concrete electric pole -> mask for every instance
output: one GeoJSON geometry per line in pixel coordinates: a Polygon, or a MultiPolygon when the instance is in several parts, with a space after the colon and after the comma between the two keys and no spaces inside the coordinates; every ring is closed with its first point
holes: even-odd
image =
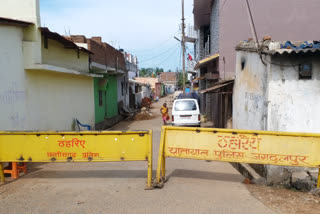
{"type": "Polygon", "coordinates": [[[183,59],[182,58],[183,62],[183,95],[185,95],[185,91],[186,87],[185,86],[185,25],[184,20],[185,22],[184,13],[184,0],[182,0],[182,43],[183,53],[183,57],[182,55],[183,59]]]}

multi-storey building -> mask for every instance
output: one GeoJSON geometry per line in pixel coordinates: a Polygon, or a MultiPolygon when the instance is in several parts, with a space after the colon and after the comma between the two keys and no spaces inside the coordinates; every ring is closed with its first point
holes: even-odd
{"type": "MultiPolygon", "coordinates": [[[[239,41],[246,40],[253,37],[248,16],[246,1],[232,0],[194,0],[194,26],[198,33],[195,45],[195,57],[197,62],[198,77],[196,80],[199,84],[199,88],[201,96],[201,111],[218,127],[225,127],[228,120],[231,115],[223,117],[224,112],[229,112],[230,108],[232,87],[232,81],[235,75],[236,61],[235,48],[239,41]]],[[[319,31],[314,20],[318,20],[319,16],[317,12],[320,8],[320,3],[316,0],[310,0],[307,4],[303,3],[299,0],[284,0],[280,1],[274,0],[265,1],[261,0],[249,1],[258,36],[261,40],[263,36],[269,36],[276,40],[280,41],[289,40],[294,41],[317,40],[319,37],[319,31]]]]}

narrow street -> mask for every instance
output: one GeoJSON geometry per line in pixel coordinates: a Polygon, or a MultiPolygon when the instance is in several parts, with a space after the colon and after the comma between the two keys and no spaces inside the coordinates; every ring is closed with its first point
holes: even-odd
{"type": "MultiPolygon", "coordinates": [[[[23,177],[0,187],[0,213],[123,213],[222,213],[274,213],[254,197],[250,193],[242,182],[244,178],[228,163],[173,159],[167,159],[167,172],[168,180],[163,189],[157,189],[148,191],[144,190],[147,176],[147,163],[141,162],[105,163],[62,163],[34,164],[30,166],[30,173],[23,177]]],[[[155,119],[140,121],[124,121],[115,126],[111,130],[140,130],[153,129],[153,140],[154,144],[153,151],[154,156],[153,161],[154,177],[155,173],[162,121],[161,121],[159,109],[166,100],[171,108],[170,98],[164,98],[152,106],[152,112],[158,115],[155,119]]]]}

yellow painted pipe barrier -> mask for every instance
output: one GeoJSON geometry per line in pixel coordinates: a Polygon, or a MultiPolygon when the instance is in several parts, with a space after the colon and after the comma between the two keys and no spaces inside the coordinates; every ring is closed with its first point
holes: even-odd
{"type": "MultiPolygon", "coordinates": [[[[267,131],[240,130],[224,129],[200,128],[175,127],[162,127],[161,138],[156,176],[154,186],[162,187],[165,180],[165,158],[167,157],[191,159],[220,161],[229,162],[257,164],[303,167],[310,167],[319,168],[320,164],[320,134],[298,133],[273,132],[267,131]]],[[[320,188],[320,171],[318,181],[317,187],[320,188]]]]}
{"type": "MultiPolygon", "coordinates": [[[[125,131],[127,132],[116,131],[112,132],[106,131],[99,132],[95,131],[89,131],[85,132],[0,132],[0,163],[3,162],[99,162],[144,161],[148,161],[148,168],[147,189],[152,189],[152,131],[125,131]]],[[[4,178],[2,164],[0,170],[1,182],[4,178]]]]}

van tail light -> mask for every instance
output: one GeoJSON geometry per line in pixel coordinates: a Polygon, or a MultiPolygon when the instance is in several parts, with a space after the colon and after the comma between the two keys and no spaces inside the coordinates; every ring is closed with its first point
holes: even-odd
{"type": "Polygon", "coordinates": [[[201,121],[201,117],[199,113],[198,117],[198,121],[201,121]]]}
{"type": "Polygon", "coordinates": [[[172,114],[172,122],[174,122],[174,116],[172,114]]]}

